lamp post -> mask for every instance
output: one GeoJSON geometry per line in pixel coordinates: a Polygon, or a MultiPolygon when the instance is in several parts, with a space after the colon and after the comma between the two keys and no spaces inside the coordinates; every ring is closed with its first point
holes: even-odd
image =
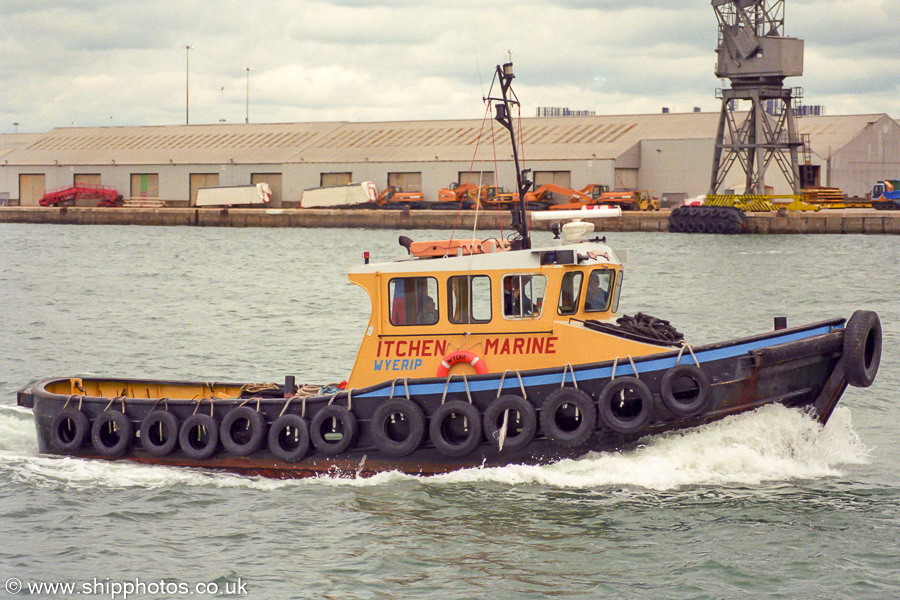
{"type": "Polygon", "coordinates": [[[194,47],[190,45],[184,45],[182,46],[186,51],[186,125],[190,124],[189,123],[189,51],[194,47]]]}
{"type": "Polygon", "coordinates": [[[249,82],[250,72],[252,69],[248,66],[243,68],[247,72],[246,79],[246,110],[245,123],[249,125],[249,82]]]}

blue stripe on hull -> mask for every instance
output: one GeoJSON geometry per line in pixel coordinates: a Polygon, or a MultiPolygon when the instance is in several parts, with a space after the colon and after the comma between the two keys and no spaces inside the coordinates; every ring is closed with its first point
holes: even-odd
{"type": "MultiPolygon", "coordinates": [[[[841,328],[829,325],[764,339],[694,353],[700,363],[709,362],[737,357],[758,349],[801,340],[830,333],[841,328]]],[[[638,373],[662,371],[673,367],[676,363],[676,356],[650,360],[634,359],[640,366],[638,373]]],[[[583,369],[577,372],[578,382],[607,379],[612,376],[612,366],[583,369]]],[[[525,387],[560,384],[560,373],[521,376],[525,387]]],[[[443,394],[445,383],[410,383],[408,387],[411,395],[424,395],[443,394]]],[[[497,374],[495,378],[467,382],[471,392],[487,391],[496,391],[502,375],[497,374]]],[[[389,384],[372,391],[354,394],[354,398],[368,398],[387,397],[391,394],[389,384]]],[[[635,371],[626,357],[621,357],[616,367],[616,376],[634,375],[635,371]]],[[[465,393],[465,384],[461,381],[450,382],[448,393],[465,393]]],[[[504,387],[519,389],[518,378],[506,376],[504,387]]],[[[687,357],[692,360],[689,354],[681,356],[682,361],[687,357]]],[[[395,389],[394,396],[400,390],[395,389]]]]}

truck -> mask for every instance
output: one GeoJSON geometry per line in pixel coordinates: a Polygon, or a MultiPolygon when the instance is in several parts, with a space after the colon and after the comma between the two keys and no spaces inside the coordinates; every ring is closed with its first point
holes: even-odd
{"type": "Polygon", "coordinates": [[[900,209],[900,180],[882,180],[873,185],[870,195],[873,208],[880,210],[896,210],[900,209]]]}
{"type": "Polygon", "coordinates": [[[236,186],[206,187],[198,189],[195,205],[199,207],[226,207],[247,206],[263,204],[268,204],[271,199],[271,191],[268,183],[263,182],[248,186],[236,186]]]}

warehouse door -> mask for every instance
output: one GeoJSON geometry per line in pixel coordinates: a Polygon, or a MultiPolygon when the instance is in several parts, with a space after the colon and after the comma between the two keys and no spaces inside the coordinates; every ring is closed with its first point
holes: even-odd
{"type": "Polygon", "coordinates": [[[467,183],[478,186],[491,186],[495,185],[494,171],[481,171],[479,172],[459,172],[457,181],[461,185],[467,183]]]}
{"type": "Polygon", "coordinates": [[[619,190],[636,190],[638,187],[638,169],[623,169],[617,168],[615,171],[615,180],[614,189],[619,190]]]}
{"type": "Polygon", "coordinates": [[[40,199],[46,194],[45,179],[45,174],[19,174],[19,204],[22,206],[38,206],[40,199]]]}
{"type": "Polygon", "coordinates": [[[282,173],[255,173],[251,175],[251,184],[255,185],[259,183],[267,183],[272,194],[271,197],[270,206],[274,208],[280,208],[282,205],[282,173]]]}
{"type": "Polygon", "coordinates": [[[131,183],[130,196],[133,198],[150,198],[155,199],[159,198],[159,181],[157,173],[133,173],[131,176],[131,183]]]}
{"type": "Polygon", "coordinates": [[[403,192],[422,192],[422,181],[421,172],[395,172],[393,173],[388,173],[388,178],[387,182],[388,186],[399,186],[403,192]]]}
{"type": "MultiPolygon", "coordinates": [[[[571,171],[534,171],[534,187],[536,189],[545,184],[554,184],[564,188],[571,189],[571,171]]],[[[568,200],[568,198],[554,192],[551,196],[553,201],[560,202],[568,200]]]]}
{"type": "Polygon", "coordinates": [[[352,182],[352,172],[335,172],[333,173],[320,173],[320,187],[329,187],[347,185],[352,182]]]}
{"type": "Polygon", "coordinates": [[[73,184],[77,186],[99,187],[101,184],[101,174],[75,174],[73,184]]]}
{"type": "Polygon", "coordinates": [[[219,184],[219,177],[218,173],[192,173],[190,176],[190,189],[189,206],[196,206],[197,190],[202,187],[217,187],[219,184]]]}

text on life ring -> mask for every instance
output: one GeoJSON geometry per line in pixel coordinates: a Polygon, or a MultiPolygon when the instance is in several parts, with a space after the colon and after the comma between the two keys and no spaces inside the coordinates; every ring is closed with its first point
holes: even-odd
{"type": "Polygon", "coordinates": [[[474,368],[477,374],[483,374],[487,373],[487,367],[483,360],[473,353],[466,351],[457,351],[449,354],[444,357],[436,373],[437,377],[446,377],[453,365],[463,362],[467,363],[474,368]]]}

